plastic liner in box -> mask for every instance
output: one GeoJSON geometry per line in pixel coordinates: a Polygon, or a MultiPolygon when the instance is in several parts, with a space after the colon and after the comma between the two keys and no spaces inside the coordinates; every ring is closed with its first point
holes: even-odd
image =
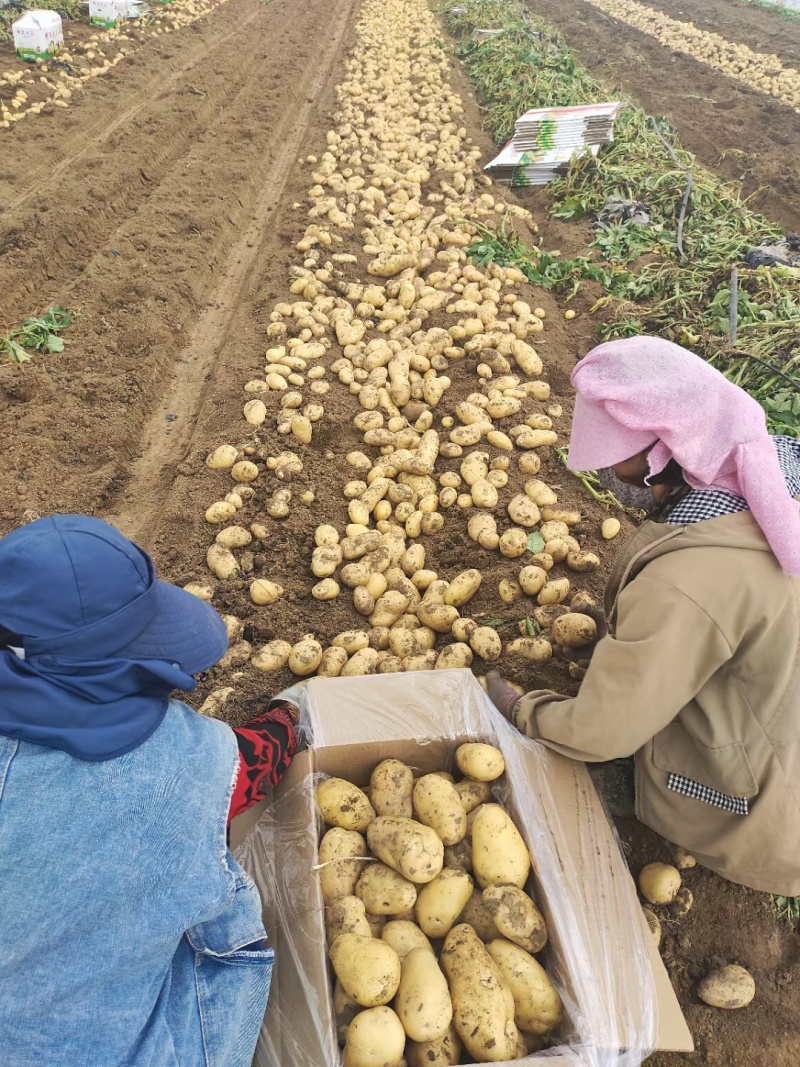
{"type": "MultiPolygon", "coordinates": [[[[442,741],[482,740],[497,745],[505,755],[509,808],[529,847],[534,863],[535,897],[548,922],[550,946],[543,960],[564,1001],[565,1017],[553,1047],[513,1062],[590,1067],[639,1067],[656,1046],[658,1007],[647,928],[616,838],[597,801],[584,768],[527,739],[501,717],[468,671],[455,670],[341,679],[311,680],[304,716],[310,720],[316,746],[323,755],[327,746],[387,744],[381,759],[393,754],[392,742],[408,756],[408,742],[440,749],[442,741]]],[[[319,948],[325,937],[319,884],[309,860],[309,835],[315,847],[322,830],[313,800],[314,775],[308,776],[268,808],[236,854],[256,881],[264,901],[266,926],[276,943],[277,959],[269,1008],[256,1055],[256,1067],[333,1067],[341,1062],[332,1015],[330,988],[319,948]]]]}

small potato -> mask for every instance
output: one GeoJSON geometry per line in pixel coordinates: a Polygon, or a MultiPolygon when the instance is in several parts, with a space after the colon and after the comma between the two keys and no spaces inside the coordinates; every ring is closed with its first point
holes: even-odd
{"type": "Polygon", "coordinates": [[[610,540],[616,537],[619,533],[621,528],[621,524],[619,520],[613,517],[610,517],[603,521],[601,528],[601,534],[604,540],[610,540]]]}
{"type": "Polygon", "coordinates": [[[564,578],[549,581],[537,596],[537,603],[542,606],[547,605],[558,604],[564,601],[569,593],[570,587],[569,579],[564,578]]]}
{"type": "Polygon", "coordinates": [[[482,577],[479,570],[473,568],[457,575],[450,583],[444,598],[446,604],[457,608],[462,606],[470,600],[476,593],[481,583],[482,577]]]}
{"type": "Polygon", "coordinates": [[[566,560],[568,568],[576,572],[581,573],[589,572],[597,569],[600,565],[600,559],[596,554],[586,551],[568,552],[566,560]]]}
{"type": "Polygon", "coordinates": [[[462,1044],[452,1023],[442,1037],[429,1041],[420,1043],[412,1041],[407,1042],[406,1051],[408,1067],[455,1067],[461,1062],[462,1044]]]}
{"type": "Polygon", "coordinates": [[[456,783],[454,787],[461,801],[464,810],[467,815],[478,805],[489,802],[491,798],[491,787],[488,781],[476,781],[467,777],[456,783]]]}
{"type": "Polygon", "coordinates": [[[340,592],[340,587],[336,581],[332,578],[325,578],[318,582],[312,587],[311,592],[314,599],[321,601],[330,601],[336,598],[340,592]]]}
{"type": "Polygon", "coordinates": [[[343,896],[335,899],[326,908],[325,919],[327,943],[329,948],[341,933],[354,933],[364,936],[372,936],[362,900],[355,896],[343,896]]]}
{"type": "Polygon", "coordinates": [[[755,995],[756,990],[754,978],[745,968],[738,965],[728,965],[711,971],[700,981],[697,991],[701,1000],[710,1006],[730,1010],[735,1010],[745,1007],[751,1003],[755,995]]]}
{"type": "Polygon", "coordinates": [[[435,669],[460,669],[467,668],[471,665],[473,657],[472,651],[469,645],[461,642],[456,642],[444,647],[437,658],[435,665],[435,669]]]}
{"type": "Polygon", "coordinates": [[[522,598],[523,593],[521,587],[517,581],[509,579],[502,579],[498,585],[498,592],[501,600],[507,604],[511,604],[522,598]]]}
{"type": "Polygon", "coordinates": [[[317,672],[317,676],[322,677],[338,677],[347,662],[348,658],[346,651],[342,648],[332,646],[324,650],[317,672]]]}
{"type": "Polygon", "coordinates": [[[337,635],[333,638],[332,645],[336,647],[341,647],[346,651],[349,656],[369,646],[369,635],[366,631],[360,630],[348,630],[337,635]]]}
{"type": "Polygon", "coordinates": [[[287,664],[293,647],[287,641],[276,639],[266,644],[251,657],[251,665],[261,672],[270,672],[279,670],[287,664]]]}
{"type": "Polygon", "coordinates": [[[221,524],[229,521],[236,514],[237,508],[234,504],[226,500],[212,503],[205,512],[205,520],[210,523],[215,524],[221,524]]]}
{"type": "Polygon", "coordinates": [[[472,869],[472,851],[470,838],[465,838],[460,842],[452,846],[446,846],[444,852],[445,867],[460,870],[471,875],[472,869]]]}
{"type": "Polygon", "coordinates": [[[417,885],[431,881],[442,870],[444,857],[444,844],[433,829],[409,819],[384,816],[380,816],[370,823],[367,835],[369,846],[377,858],[417,885]]]}
{"type": "Polygon", "coordinates": [[[322,645],[311,635],[307,635],[293,647],[288,660],[288,665],[293,674],[300,677],[304,677],[315,673],[322,659],[322,645]]]}
{"type": "Polygon", "coordinates": [[[236,462],[238,455],[238,451],[234,446],[225,444],[220,446],[208,455],[205,462],[207,467],[211,469],[230,469],[236,462]]]}
{"type": "MultiPolygon", "coordinates": [[[[372,804],[378,816],[392,816],[412,819],[413,815],[412,795],[414,787],[413,771],[397,759],[386,759],[377,765],[373,771],[370,780],[370,795],[372,804]]],[[[409,640],[413,640],[409,632],[409,640]]]]}
{"type": "Polygon", "coordinates": [[[366,911],[373,915],[394,916],[402,914],[415,906],[417,895],[416,886],[390,867],[382,863],[371,863],[366,866],[356,886],[355,894],[363,903],[366,911]]]}
{"type": "Polygon", "coordinates": [[[411,949],[401,964],[401,977],[394,1004],[398,1016],[408,1037],[416,1041],[427,1041],[442,1037],[446,1032],[452,1020],[452,1004],[447,982],[434,955],[425,947],[411,949]]]}
{"type": "Polygon", "coordinates": [[[520,571],[519,578],[519,583],[524,592],[530,596],[537,596],[548,582],[548,574],[544,569],[536,566],[526,566],[520,571]]]}
{"type": "Polygon", "coordinates": [[[581,648],[591,644],[597,639],[597,626],[594,619],[584,614],[569,612],[555,619],[552,625],[552,636],[557,645],[573,648],[581,648]]]}
{"type": "Polygon", "coordinates": [[[433,947],[428,939],[415,922],[407,920],[395,920],[386,923],[381,933],[381,938],[395,950],[402,963],[410,952],[415,949],[422,949],[434,955],[433,947]]]}
{"type": "Polygon", "coordinates": [[[521,1030],[540,1035],[547,1034],[560,1023],[562,1015],[561,998],[543,967],[525,950],[505,939],[496,939],[485,947],[499,968],[512,993],[515,1007],[515,1023],[521,1030]]]}
{"type": "Polygon", "coordinates": [[[401,1021],[391,1008],[384,1006],[378,1006],[360,1012],[354,1017],[347,1030],[344,1052],[344,1067],[398,1067],[402,1059],[406,1040],[406,1035],[401,1021]]]}
{"type": "Polygon", "coordinates": [[[508,503],[507,510],[510,518],[516,525],[527,528],[533,527],[539,523],[540,519],[540,513],[539,509],[530,498],[523,494],[518,494],[508,503]]]}
{"type": "Polygon", "coordinates": [[[673,917],[677,918],[681,918],[686,915],[693,905],[694,899],[692,891],[686,886],[682,886],[669,906],[669,910],[673,917]]]}
{"type": "Polygon", "coordinates": [[[340,677],[361,676],[373,674],[377,670],[379,653],[374,648],[369,647],[360,650],[351,657],[342,669],[340,673],[340,677]]]}
{"type": "Polygon", "coordinates": [[[639,887],[642,894],[649,903],[657,905],[669,904],[675,899],[681,886],[681,876],[679,871],[671,865],[657,862],[649,864],[642,868],[639,874],[639,887]]]}
{"type": "Polygon", "coordinates": [[[469,874],[461,870],[445,867],[439,875],[420,889],[417,898],[415,910],[416,920],[422,932],[432,938],[441,938],[447,935],[463,911],[473,892],[473,881],[469,874]]]}
{"type": "Polygon", "coordinates": [[[221,580],[236,577],[240,572],[236,558],[230,550],[222,545],[215,543],[210,546],[207,552],[207,565],[214,575],[221,580]]]}
{"type": "Polygon", "coordinates": [[[557,496],[553,490],[543,481],[537,479],[526,482],[524,489],[527,496],[540,508],[549,505],[553,505],[557,503],[557,496]]]}
{"type": "Polygon", "coordinates": [[[347,896],[354,896],[356,884],[365,866],[363,858],[367,855],[366,842],[360,833],[333,826],[323,837],[319,847],[320,883],[323,899],[327,904],[340,897],[347,896]]]}
{"type": "Polygon", "coordinates": [[[470,646],[474,653],[487,662],[493,662],[500,658],[502,651],[502,643],[498,634],[493,628],[484,626],[477,628],[469,639],[470,646]]]}
{"type": "Polygon", "coordinates": [[[218,544],[230,549],[243,547],[251,543],[252,539],[252,533],[241,526],[234,525],[225,528],[217,534],[215,540],[218,544]]]}
{"type": "Polygon", "coordinates": [[[413,790],[413,805],[415,814],[421,823],[434,829],[444,845],[452,845],[463,839],[466,834],[466,815],[458,794],[452,784],[436,774],[428,774],[417,780],[413,790]]]}
{"type": "Polygon", "coordinates": [[[375,812],[365,794],[357,787],[341,778],[331,777],[322,782],[316,789],[316,800],[325,821],[329,825],[361,833],[365,832],[375,820],[375,812]]]}
{"type": "Polygon", "coordinates": [[[245,483],[253,481],[259,476],[259,469],[257,465],[248,460],[243,460],[234,464],[231,470],[231,476],[235,481],[245,483]]]}
{"type": "Polygon", "coordinates": [[[542,508],[542,519],[546,522],[552,521],[565,523],[569,527],[577,525],[581,522],[581,516],[579,511],[550,505],[542,508]]]}
{"type": "Polygon", "coordinates": [[[509,643],[506,647],[506,652],[513,656],[517,656],[532,663],[544,664],[550,662],[554,653],[551,643],[545,637],[520,637],[509,643]]]}
{"type": "Polygon", "coordinates": [[[424,599],[417,608],[417,616],[420,622],[438,633],[447,633],[451,631],[453,624],[459,616],[458,609],[451,605],[432,603],[427,603],[424,599]]]}
{"type": "Polygon", "coordinates": [[[355,1001],[365,1007],[372,1007],[389,1002],[395,995],[400,979],[400,961],[395,951],[381,939],[346,933],[336,939],[330,949],[330,958],[335,973],[346,993],[355,1001]]]}
{"type": "Polygon", "coordinates": [[[513,528],[503,533],[500,538],[499,547],[501,553],[504,557],[513,559],[523,555],[527,550],[527,545],[528,535],[524,530],[517,528],[513,528]]]}
{"type": "Polygon", "coordinates": [[[355,1017],[365,1009],[360,1006],[341,988],[341,984],[337,979],[334,990],[334,1009],[337,1032],[337,1039],[340,1046],[344,1046],[348,1027],[355,1017]]]}
{"type": "Polygon", "coordinates": [[[466,923],[473,927],[481,941],[488,942],[501,936],[495,925],[491,912],[483,897],[480,889],[475,887],[464,909],[458,919],[458,923],[466,923]]]}
{"type": "Polygon", "coordinates": [[[539,952],[545,947],[548,938],[545,920],[527,893],[514,885],[492,885],[483,890],[483,899],[500,934],[529,953],[539,952]]]}
{"type": "Polygon", "coordinates": [[[455,620],[452,629],[452,634],[455,639],[460,642],[469,642],[478,628],[477,623],[470,619],[460,619],[455,620]]]}
{"type": "Polygon", "coordinates": [[[679,846],[674,846],[673,853],[674,865],[680,871],[693,868],[697,865],[697,861],[695,857],[684,849],[679,846]]]}
{"type": "Polygon", "coordinates": [[[523,888],[530,873],[531,865],[530,856],[526,845],[508,813],[499,804],[484,804],[479,807],[472,828],[473,854],[473,867],[478,884],[485,889],[488,885],[509,884],[523,888]]]}
{"type": "Polygon", "coordinates": [[[495,780],[503,774],[505,769],[505,762],[501,751],[492,745],[480,743],[464,743],[457,748],[455,755],[456,765],[464,776],[478,782],[490,782],[495,780]]]}
{"type": "Polygon", "coordinates": [[[276,583],[265,579],[256,579],[250,583],[250,595],[253,602],[258,605],[268,605],[272,604],[282,596],[284,591],[282,587],[276,583]]]}

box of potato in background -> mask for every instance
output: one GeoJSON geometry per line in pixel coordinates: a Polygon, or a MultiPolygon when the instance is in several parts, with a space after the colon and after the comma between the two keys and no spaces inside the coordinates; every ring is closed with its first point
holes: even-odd
{"type": "MultiPolygon", "coordinates": [[[[635,1067],[653,1050],[690,1051],[694,1045],[647,924],[619,844],[585,767],[524,738],[497,714],[469,670],[443,670],[392,675],[310,680],[307,691],[315,747],[297,757],[271,803],[263,803],[233,822],[230,838],[238,859],[254,878],[264,900],[265,924],[277,956],[269,1004],[254,1063],[256,1067],[327,1067],[341,1062],[334,1015],[333,980],[326,942],[325,909],[320,882],[319,844],[325,830],[317,803],[316,788],[329,775],[368,788],[372,771],[385,758],[400,760],[418,777],[438,771],[456,772],[455,752],[462,743],[476,741],[496,746],[503,754],[506,772],[492,784],[492,799],[505,807],[522,836],[532,859],[532,874],[526,886],[546,922],[549,943],[536,958],[545,967],[563,1002],[562,1022],[543,1040],[547,1048],[527,1055],[522,1062],[546,1065],[586,1063],[592,1067],[635,1067]]],[[[475,1062],[464,1050],[459,1063],[475,1062]]],[[[453,1060],[427,1059],[435,1067],[453,1060]]]]}
{"type": "Polygon", "coordinates": [[[23,60],[33,62],[38,59],[46,59],[58,51],[63,44],[63,30],[61,17],[57,12],[48,10],[30,10],[13,23],[12,31],[15,53],[23,60]]]}
{"type": "Polygon", "coordinates": [[[89,0],[89,20],[91,25],[108,29],[114,28],[128,16],[128,0],[89,0]]]}

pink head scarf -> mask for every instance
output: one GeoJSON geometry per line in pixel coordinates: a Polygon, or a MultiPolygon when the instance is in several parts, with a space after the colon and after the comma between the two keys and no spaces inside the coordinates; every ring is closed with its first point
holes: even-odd
{"type": "Polygon", "coordinates": [[[681,466],[687,483],[696,489],[722,489],[743,497],[785,573],[800,576],[800,508],[789,493],[760,404],[700,357],[671,342],[650,336],[607,342],[593,349],[574,369],[571,381],[577,392],[568,464],[572,470],[592,470],[619,464],[653,445],[648,457],[651,475],[661,472],[672,458],[681,466]]]}

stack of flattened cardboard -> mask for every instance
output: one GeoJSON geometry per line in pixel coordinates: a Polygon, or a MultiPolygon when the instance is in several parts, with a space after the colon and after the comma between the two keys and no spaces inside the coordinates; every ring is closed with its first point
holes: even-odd
{"type": "Polygon", "coordinates": [[[501,152],[485,169],[498,183],[519,186],[544,185],[565,172],[573,156],[589,153],[596,156],[601,145],[612,141],[614,123],[622,105],[619,101],[599,104],[529,110],[516,121],[514,135],[506,144],[501,152]]]}

